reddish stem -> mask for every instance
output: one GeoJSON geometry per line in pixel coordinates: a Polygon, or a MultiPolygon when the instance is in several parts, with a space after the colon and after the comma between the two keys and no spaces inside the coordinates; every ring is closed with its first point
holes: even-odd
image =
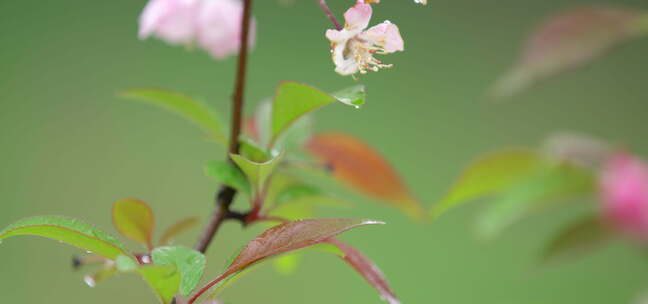
{"type": "MultiPolygon", "coordinates": [[[[243,0],[243,13],[241,23],[241,29],[240,44],[234,93],[232,97],[233,106],[229,147],[228,151],[232,154],[237,154],[239,150],[239,138],[241,133],[243,117],[244,94],[246,78],[251,20],[251,16],[252,0],[243,0]]],[[[216,207],[207,226],[205,228],[195,247],[197,251],[205,253],[223,222],[229,219],[237,219],[237,217],[230,216],[230,207],[236,195],[236,190],[230,187],[223,185],[217,193],[216,198],[216,207]]]]}
{"type": "Polygon", "coordinates": [[[192,304],[205,293],[212,287],[227,277],[228,273],[224,273],[212,281],[210,282],[198,291],[187,303],[188,304],[192,304]]]}
{"type": "Polygon", "coordinates": [[[338,31],[343,29],[343,28],[334,15],[328,6],[326,2],[326,0],[318,0],[318,2],[320,6],[321,7],[328,18],[333,24],[338,31]]]}

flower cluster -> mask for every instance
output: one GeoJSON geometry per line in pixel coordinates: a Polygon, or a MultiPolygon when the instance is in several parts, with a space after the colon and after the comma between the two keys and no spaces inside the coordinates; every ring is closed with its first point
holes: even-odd
{"type": "Polygon", "coordinates": [[[372,15],[372,7],[369,3],[378,3],[379,1],[372,0],[368,1],[360,0],[344,14],[345,22],[344,28],[340,30],[328,30],[325,35],[331,42],[332,59],[336,67],[335,71],[342,75],[352,75],[359,72],[363,74],[369,71],[377,71],[382,68],[388,68],[393,65],[383,63],[374,57],[375,54],[387,54],[404,50],[404,43],[397,26],[388,21],[379,24],[367,29],[372,15]]]}
{"type": "MultiPolygon", "coordinates": [[[[154,36],[173,45],[197,45],[212,55],[215,59],[221,59],[237,53],[240,45],[241,23],[243,6],[240,0],[150,0],[140,16],[139,38],[144,39],[154,36]]],[[[250,45],[255,42],[255,24],[252,20],[252,29],[250,35],[250,45]]]]}

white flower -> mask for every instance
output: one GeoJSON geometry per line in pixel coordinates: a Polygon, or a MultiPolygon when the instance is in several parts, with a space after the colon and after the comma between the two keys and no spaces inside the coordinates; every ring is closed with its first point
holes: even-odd
{"type": "Polygon", "coordinates": [[[387,68],[392,66],[383,63],[374,57],[374,54],[387,54],[404,50],[404,43],[397,26],[388,21],[382,23],[365,30],[369,24],[372,13],[372,6],[361,0],[344,13],[345,21],[345,27],[341,30],[327,30],[326,37],[331,41],[332,55],[333,62],[336,66],[336,72],[342,75],[351,75],[359,72],[363,74],[369,71],[377,71],[382,68],[387,68]]]}

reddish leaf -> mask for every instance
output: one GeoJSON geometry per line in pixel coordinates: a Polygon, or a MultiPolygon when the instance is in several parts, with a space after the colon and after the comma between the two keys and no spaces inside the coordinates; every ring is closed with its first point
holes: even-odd
{"type": "Polygon", "coordinates": [[[394,169],[377,151],[360,140],[347,134],[337,133],[322,133],[314,136],[306,145],[308,151],[332,168],[333,174],[342,182],[367,195],[384,200],[415,218],[419,218],[422,213],[420,204],[412,195],[394,169]]]}
{"type": "Polygon", "coordinates": [[[603,54],[611,48],[635,36],[645,34],[648,29],[644,15],[641,11],[620,8],[586,7],[580,7],[552,17],[540,26],[531,36],[524,47],[520,60],[511,72],[500,81],[495,89],[497,96],[506,97],[517,93],[532,85],[537,81],[588,62],[603,54]]]}
{"type": "Polygon", "coordinates": [[[154,228],[154,216],[152,210],[145,202],[135,199],[124,199],[114,203],[112,211],[113,222],[118,231],[128,238],[147,245],[149,249],[153,248],[152,243],[152,235],[154,228]]]}
{"type": "Polygon", "coordinates": [[[245,246],[225,271],[225,272],[201,289],[189,302],[189,304],[193,303],[205,292],[210,288],[229,276],[247,268],[255,263],[272,256],[322,243],[335,236],[356,227],[374,224],[385,224],[378,221],[362,219],[329,218],[331,219],[311,219],[292,221],[273,227],[267,230],[259,235],[245,246]]]}
{"type": "Polygon", "coordinates": [[[320,243],[329,238],[356,227],[371,224],[384,224],[381,222],[364,219],[349,219],[333,218],[331,219],[312,219],[293,221],[273,227],[267,230],[248,243],[227,269],[226,273],[232,273],[240,270],[259,260],[275,255],[299,249],[320,243]]]}
{"type": "Polygon", "coordinates": [[[400,302],[390,287],[384,275],[374,263],[364,255],[356,249],[347,244],[335,239],[331,239],[326,242],[333,244],[345,254],[341,258],[357,271],[361,275],[374,287],[377,289],[383,299],[384,300],[391,304],[399,304],[400,302]]]}

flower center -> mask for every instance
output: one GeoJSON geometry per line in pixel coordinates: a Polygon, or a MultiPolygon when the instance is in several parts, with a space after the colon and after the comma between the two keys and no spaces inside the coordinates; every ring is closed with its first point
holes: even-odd
{"type": "Polygon", "coordinates": [[[347,44],[343,52],[343,56],[345,60],[352,59],[357,63],[359,72],[365,75],[368,71],[372,71],[376,72],[383,68],[391,68],[393,64],[384,64],[373,56],[375,54],[387,54],[383,48],[373,44],[374,43],[361,37],[356,36],[356,37],[350,39],[347,44]]]}

